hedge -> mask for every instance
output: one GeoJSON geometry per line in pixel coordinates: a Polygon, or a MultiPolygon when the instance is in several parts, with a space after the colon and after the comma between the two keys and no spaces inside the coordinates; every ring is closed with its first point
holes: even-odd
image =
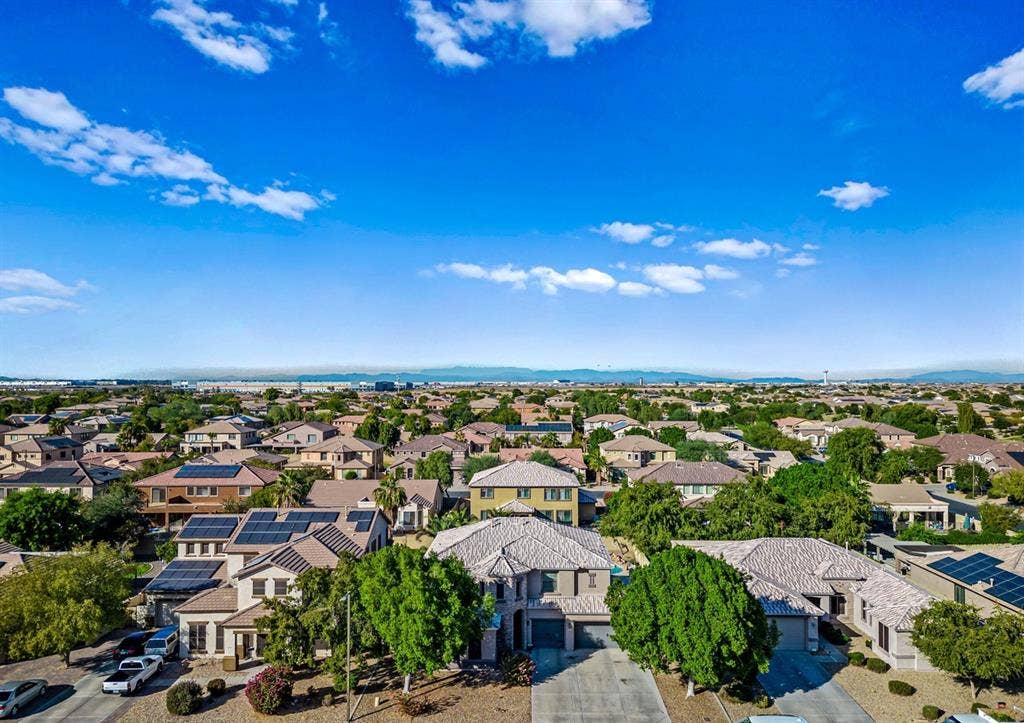
{"type": "Polygon", "coordinates": [[[917,691],[913,686],[903,681],[897,680],[890,680],[888,683],[888,687],[890,692],[896,695],[903,696],[911,696],[917,691]]]}
{"type": "Polygon", "coordinates": [[[867,668],[873,672],[880,673],[885,673],[889,671],[891,667],[889,664],[882,660],[877,658],[868,658],[865,663],[867,668]]]}

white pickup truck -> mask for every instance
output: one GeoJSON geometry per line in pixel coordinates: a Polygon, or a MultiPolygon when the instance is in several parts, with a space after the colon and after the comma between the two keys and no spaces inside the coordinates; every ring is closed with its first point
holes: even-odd
{"type": "Polygon", "coordinates": [[[102,693],[117,693],[123,695],[128,695],[137,690],[147,681],[155,675],[162,669],[163,661],[161,657],[156,655],[143,656],[126,658],[121,662],[117,671],[104,680],[102,687],[102,693]]]}

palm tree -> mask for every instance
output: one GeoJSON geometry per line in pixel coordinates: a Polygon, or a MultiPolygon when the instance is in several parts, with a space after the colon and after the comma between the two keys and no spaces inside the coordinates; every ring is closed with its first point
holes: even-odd
{"type": "Polygon", "coordinates": [[[63,418],[55,418],[49,421],[48,429],[48,433],[53,436],[61,436],[67,431],[67,421],[63,418]]]}
{"type": "Polygon", "coordinates": [[[407,498],[405,490],[394,477],[386,476],[380,480],[378,487],[372,493],[377,506],[387,511],[393,526],[397,521],[398,509],[406,504],[407,498]]]}
{"type": "Polygon", "coordinates": [[[269,486],[271,497],[277,507],[284,508],[297,507],[301,505],[307,491],[303,479],[292,470],[286,470],[280,474],[275,482],[269,486]]]}

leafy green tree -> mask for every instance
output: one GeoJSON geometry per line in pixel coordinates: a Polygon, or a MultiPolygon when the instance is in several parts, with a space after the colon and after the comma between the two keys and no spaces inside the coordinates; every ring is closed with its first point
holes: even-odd
{"type": "Polygon", "coordinates": [[[658,438],[661,442],[670,446],[675,447],[686,440],[686,431],[678,427],[663,427],[658,433],[658,438]]]}
{"type": "Polygon", "coordinates": [[[897,484],[901,482],[903,478],[909,474],[911,470],[911,465],[909,456],[904,452],[897,450],[891,450],[884,453],[881,458],[877,467],[876,478],[876,482],[887,484],[897,484]]]}
{"type": "Polygon", "coordinates": [[[502,458],[497,455],[477,455],[466,460],[462,467],[462,471],[467,483],[471,480],[476,473],[502,464],[502,458]]]}
{"type": "Polygon", "coordinates": [[[874,479],[881,456],[884,448],[873,429],[866,427],[854,427],[843,430],[829,438],[827,452],[829,463],[850,476],[859,479],[874,479]]]}
{"type": "Polygon", "coordinates": [[[939,417],[936,412],[920,404],[908,403],[886,408],[881,413],[878,420],[905,430],[913,432],[917,438],[924,438],[934,436],[938,434],[937,422],[939,417]]]}
{"type": "Polygon", "coordinates": [[[661,672],[675,672],[688,682],[688,696],[694,695],[694,686],[716,687],[731,680],[750,681],[760,672],[766,672],[779,633],[769,623],[762,607],[747,589],[743,574],[720,559],[680,546],[655,554],[648,565],[634,570],[628,586],[615,583],[606,596],[615,640],[639,666],[661,672]]]}
{"type": "Polygon", "coordinates": [[[964,434],[976,433],[980,431],[985,427],[984,422],[974,409],[970,402],[962,402],[957,405],[957,432],[964,434]]]}
{"type": "Polygon", "coordinates": [[[359,590],[364,609],[373,627],[391,654],[396,669],[405,676],[404,692],[408,692],[412,675],[422,671],[428,675],[456,660],[470,643],[481,640],[485,621],[489,622],[494,612],[494,598],[481,596],[478,584],[455,556],[442,559],[402,545],[385,547],[362,560],[359,573],[359,590]]]}
{"type": "Polygon", "coordinates": [[[720,446],[711,442],[700,440],[685,439],[676,446],[676,459],[687,461],[713,461],[725,463],[728,459],[727,450],[720,446]]]}
{"type": "Polygon", "coordinates": [[[954,482],[958,490],[970,496],[976,495],[983,492],[989,486],[990,478],[988,471],[978,463],[965,461],[955,465],[953,473],[954,482]]]}
{"type": "Polygon", "coordinates": [[[173,539],[169,539],[157,545],[155,549],[157,556],[165,562],[170,562],[176,558],[178,549],[177,543],[173,539]]]}
{"type": "Polygon", "coordinates": [[[978,508],[983,532],[1004,534],[1009,530],[1015,530],[1022,522],[1021,512],[1013,508],[991,503],[982,503],[978,508]]]}
{"type": "Polygon", "coordinates": [[[476,520],[465,507],[460,507],[451,510],[443,515],[434,515],[430,517],[427,527],[428,531],[435,535],[444,530],[451,529],[469,524],[476,520]]]}
{"type": "Polygon", "coordinates": [[[54,418],[49,421],[48,426],[48,433],[53,436],[61,436],[65,434],[68,424],[66,419],[62,418],[54,418]]]}
{"type": "Polygon", "coordinates": [[[915,617],[911,638],[914,645],[939,669],[968,681],[972,691],[972,697],[977,698],[977,685],[1003,682],[1024,675],[1024,618],[1017,614],[998,612],[987,620],[983,620],[977,607],[940,599],[915,617]]]}
{"type": "Polygon", "coordinates": [[[117,434],[116,439],[119,447],[125,450],[131,450],[144,441],[148,436],[149,432],[146,426],[138,422],[133,419],[123,424],[117,434]]]}
{"type": "Polygon", "coordinates": [[[943,453],[934,447],[923,445],[914,445],[907,453],[911,465],[914,471],[924,474],[935,480],[937,473],[937,467],[944,461],[945,457],[943,453]]]}
{"type": "Polygon", "coordinates": [[[528,459],[530,461],[545,465],[551,467],[559,467],[559,463],[551,453],[545,450],[538,450],[530,455],[528,459]]]}
{"type": "Polygon", "coordinates": [[[357,426],[354,436],[358,438],[374,441],[387,447],[395,446],[400,437],[399,428],[387,420],[376,414],[369,414],[361,424],[357,426]]]}
{"type": "Polygon", "coordinates": [[[648,556],[667,549],[673,539],[680,539],[682,531],[686,528],[686,519],[679,494],[672,483],[640,483],[617,490],[608,501],[608,512],[600,520],[600,534],[607,536],[621,536],[627,538],[648,556]]]}
{"type": "Polygon", "coordinates": [[[615,438],[613,433],[605,427],[599,427],[591,432],[588,437],[588,447],[592,449],[599,446],[603,442],[609,441],[615,438]]]}
{"type": "Polygon", "coordinates": [[[14,660],[59,654],[67,667],[70,663],[70,653],[76,647],[93,643],[103,632],[124,623],[124,601],[130,594],[131,569],[121,554],[106,544],[78,547],[70,554],[37,560],[5,577],[0,584],[0,655],[14,660]]]}
{"type": "Polygon", "coordinates": [[[263,398],[269,402],[273,402],[280,398],[281,394],[281,390],[277,388],[273,387],[269,387],[263,391],[263,398]]]}
{"type": "Polygon", "coordinates": [[[406,504],[407,496],[404,488],[395,477],[387,476],[381,479],[373,493],[374,500],[377,506],[387,511],[388,517],[393,525],[397,522],[398,509],[406,504]]]}
{"type": "Polygon", "coordinates": [[[129,483],[115,481],[102,493],[82,505],[82,514],[86,526],[88,538],[94,542],[107,542],[115,546],[133,548],[141,542],[149,529],[149,524],[142,513],[145,503],[140,490],[129,483]]]}
{"type": "Polygon", "coordinates": [[[452,485],[453,475],[451,467],[452,455],[447,452],[439,450],[429,453],[427,457],[418,459],[415,464],[414,475],[415,479],[437,479],[442,490],[446,491],[452,485]]]}
{"type": "Polygon", "coordinates": [[[719,429],[723,426],[720,418],[715,412],[705,409],[698,413],[697,418],[698,424],[702,430],[709,431],[714,431],[719,429]]]}
{"type": "Polygon", "coordinates": [[[501,405],[490,412],[483,417],[484,421],[487,421],[499,424],[508,425],[521,424],[521,416],[518,412],[506,405],[501,405]]]}
{"type": "Polygon", "coordinates": [[[799,458],[809,456],[812,450],[810,442],[786,436],[779,429],[769,422],[757,421],[752,424],[741,427],[744,441],[754,447],[761,449],[789,451],[799,458]]]}
{"type": "Polygon", "coordinates": [[[1024,470],[1019,469],[998,474],[991,479],[992,491],[997,495],[1003,497],[1008,497],[1012,504],[1021,504],[1024,500],[1024,470]]]}
{"type": "Polygon", "coordinates": [[[280,508],[300,507],[310,488],[300,474],[295,470],[288,469],[281,473],[274,482],[264,488],[272,501],[274,506],[280,508]]]}
{"type": "Polygon", "coordinates": [[[48,492],[37,486],[27,490],[10,492],[0,507],[0,538],[23,549],[33,551],[56,550],[67,550],[80,541],[87,526],[81,515],[81,506],[78,498],[60,491],[48,492]]]}

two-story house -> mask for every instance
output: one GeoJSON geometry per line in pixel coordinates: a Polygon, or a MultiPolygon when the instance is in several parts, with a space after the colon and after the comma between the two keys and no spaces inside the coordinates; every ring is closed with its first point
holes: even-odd
{"type": "Polygon", "coordinates": [[[196,451],[201,452],[212,452],[224,449],[243,449],[257,444],[259,440],[255,429],[236,423],[225,421],[217,421],[187,431],[181,444],[182,451],[188,453],[196,451]]]}
{"type": "Polygon", "coordinates": [[[868,428],[873,430],[886,449],[910,449],[915,439],[914,433],[882,422],[869,422],[853,416],[833,422],[825,423],[824,428],[831,436],[843,430],[862,427],[868,428]]]}
{"type": "Polygon", "coordinates": [[[285,452],[296,452],[319,443],[338,434],[338,429],[330,424],[319,422],[311,422],[293,421],[284,423],[273,428],[258,444],[263,447],[285,452]]]}
{"type": "Polygon", "coordinates": [[[619,476],[627,470],[635,470],[653,464],[675,460],[676,452],[674,447],[642,435],[627,435],[623,437],[603,442],[599,446],[603,458],[607,461],[610,468],[619,476]]]}
{"type": "Polygon", "coordinates": [[[457,557],[480,584],[481,592],[494,595],[497,614],[485,632],[481,642],[470,646],[466,653],[468,660],[495,662],[503,650],[523,650],[531,648],[559,648],[568,650],[616,646],[611,639],[610,612],[604,602],[613,563],[598,533],[555,523],[538,517],[498,517],[438,533],[427,552],[443,557],[457,557]]]}
{"type": "MultiPolygon", "coordinates": [[[[183,656],[222,658],[224,670],[235,670],[240,664],[261,659],[265,636],[257,628],[256,621],[270,612],[263,602],[266,598],[296,595],[293,583],[298,575],[311,568],[333,568],[343,552],[359,557],[387,546],[390,538],[386,519],[377,510],[343,509],[254,509],[241,516],[203,516],[191,519],[176,538],[180,546],[195,545],[192,556],[187,553],[170,564],[199,570],[197,581],[206,588],[193,592],[169,610],[172,619],[176,617],[180,632],[180,651],[183,656]],[[213,571],[205,584],[199,579],[208,569],[213,571]],[[220,546],[204,553],[200,545],[220,546]]],[[[188,572],[179,572],[165,581],[161,572],[145,590],[157,596],[168,587],[179,586],[173,580],[187,579],[188,572]]],[[[162,595],[165,607],[170,598],[165,591],[162,595]]]]}
{"type": "Polygon", "coordinates": [[[9,445],[28,440],[58,436],[66,437],[83,444],[95,434],[96,430],[71,423],[67,423],[60,435],[51,434],[49,423],[40,422],[21,427],[17,427],[8,431],[4,435],[4,444],[9,445]]]}
{"type": "Polygon", "coordinates": [[[469,445],[464,442],[441,435],[430,434],[412,440],[396,446],[394,450],[394,460],[388,470],[400,469],[404,477],[412,478],[414,466],[417,460],[425,458],[434,452],[441,451],[451,455],[451,467],[455,481],[462,481],[462,469],[469,454],[469,445]]]}
{"type": "Polygon", "coordinates": [[[79,460],[84,452],[82,443],[67,437],[33,437],[0,447],[0,468],[3,474],[12,474],[58,462],[79,460]]]}
{"type": "Polygon", "coordinates": [[[0,504],[13,491],[22,491],[36,487],[49,491],[59,491],[79,497],[84,500],[91,500],[105,489],[108,483],[122,476],[121,470],[102,466],[84,464],[79,461],[62,461],[49,464],[0,479],[0,504]]]}
{"type": "Polygon", "coordinates": [[[639,426],[640,422],[626,415],[617,413],[605,413],[603,414],[598,414],[587,417],[583,420],[583,431],[584,435],[588,435],[596,429],[601,428],[609,428],[616,424],[625,423],[626,425],[639,426]]]}
{"type": "Polygon", "coordinates": [[[531,461],[512,461],[476,473],[468,484],[471,515],[484,521],[499,511],[520,515],[541,515],[552,521],[573,526],[580,525],[580,502],[578,478],[572,473],[531,461]]]}
{"type": "Polygon", "coordinates": [[[744,482],[746,476],[743,471],[717,461],[695,461],[673,460],[630,471],[630,479],[635,482],[670,483],[674,485],[683,500],[696,500],[714,497],[724,486],[744,482]]]}
{"type": "Polygon", "coordinates": [[[186,464],[137,481],[133,483],[142,491],[145,503],[143,512],[154,524],[168,529],[198,513],[212,514],[224,512],[224,502],[245,500],[255,491],[276,480],[281,472],[243,464],[223,465],[199,464],[186,464]]]}
{"type": "MultiPolygon", "coordinates": [[[[433,516],[441,514],[443,503],[443,494],[438,480],[414,479],[403,479],[398,482],[405,492],[406,502],[397,509],[397,518],[389,522],[394,530],[406,532],[425,528],[433,516]]],[[[373,509],[378,508],[373,494],[380,483],[379,479],[359,479],[355,480],[316,480],[306,497],[305,505],[320,508],[340,508],[373,509]]],[[[387,515],[391,515],[391,510],[382,510],[387,515]]]]}
{"type": "Polygon", "coordinates": [[[383,458],[384,446],[376,442],[349,436],[332,436],[319,443],[306,447],[299,452],[301,464],[331,468],[334,479],[356,478],[363,479],[380,477],[384,469],[383,458]]]}

